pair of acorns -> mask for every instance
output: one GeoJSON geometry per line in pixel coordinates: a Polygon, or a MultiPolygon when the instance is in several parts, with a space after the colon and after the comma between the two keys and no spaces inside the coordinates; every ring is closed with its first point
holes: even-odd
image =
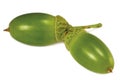
{"type": "Polygon", "coordinates": [[[64,42],[67,49],[71,54],[76,61],[87,69],[97,73],[107,73],[112,72],[112,70],[114,66],[114,60],[112,55],[110,51],[106,45],[98,38],[84,30],[90,28],[95,28],[103,26],[101,24],[101,23],[91,25],[83,26],[79,26],[73,27],[62,17],[58,15],[59,16],[54,16],[44,13],[29,13],[27,14],[21,15],[13,19],[10,23],[8,28],[4,30],[10,32],[11,36],[15,39],[21,42],[29,45],[38,46],[45,46],[53,44],[59,42],[64,42]]]}

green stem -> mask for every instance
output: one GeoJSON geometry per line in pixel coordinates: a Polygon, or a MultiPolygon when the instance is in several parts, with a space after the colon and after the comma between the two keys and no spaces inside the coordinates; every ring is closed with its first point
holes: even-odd
{"type": "Polygon", "coordinates": [[[101,23],[97,23],[97,24],[88,25],[82,26],[74,26],[74,27],[79,28],[81,27],[82,30],[82,28],[85,29],[94,28],[98,28],[102,26],[102,24],[101,23]]]}

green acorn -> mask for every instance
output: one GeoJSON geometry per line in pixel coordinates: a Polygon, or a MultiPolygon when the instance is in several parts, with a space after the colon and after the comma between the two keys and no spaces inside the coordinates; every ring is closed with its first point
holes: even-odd
{"type": "Polygon", "coordinates": [[[68,33],[65,38],[64,41],[65,44],[67,48],[70,52],[74,59],[80,64],[89,70],[93,71],[93,72],[105,74],[106,73],[112,72],[112,70],[114,66],[114,62],[113,57],[109,49],[108,48],[100,39],[93,35],[85,31],[84,29],[80,28],[71,28],[69,32],[68,30],[68,33]]]}
{"type": "Polygon", "coordinates": [[[48,14],[42,13],[31,13],[27,14],[21,15],[13,19],[10,23],[8,28],[4,30],[10,32],[11,36],[18,41],[29,45],[40,46],[44,46],[53,44],[59,42],[64,42],[66,46],[66,47],[76,61],[87,69],[97,73],[107,73],[112,72],[112,70],[114,67],[114,61],[112,55],[110,51],[107,47],[100,39],[89,33],[85,31],[85,29],[90,28],[97,28],[102,26],[101,23],[85,26],[79,26],[73,27],[62,17],[58,15],[59,16],[53,16],[48,14]]]}
{"type": "Polygon", "coordinates": [[[30,45],[39,46],[44,46],[52,44],[59,42],[61,42],[62,41],[61,36],[63,32],[64,34],[64,30],[65,31],[67,27],[69,27],[67,22],[62,17],[58,15],[59,16],[53,16],[48,14],[42,13],[27,13],[29,14],[24,14],[17,17],[13,19],[10,23],[8,28],[3,31],[9,31],[12,37],[18,41],[19,41],[26,44],[30,45]]]}

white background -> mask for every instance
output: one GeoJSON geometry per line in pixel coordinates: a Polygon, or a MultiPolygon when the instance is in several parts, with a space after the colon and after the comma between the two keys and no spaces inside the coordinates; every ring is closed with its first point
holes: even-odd
{"type": "Polygon", "coordinates": [[[120,80],[120,28],[120,4],[119,0],[0,0],[0,80],[120,80]],[[112,53],[115,61],[115,66],[113,72],[114,73],[106,74],[97,74],[88,70],[84,68],[75,61],[65,47],[63,43],[59,43],[57,44],[44,47],[36,47],[30,46],[20,43],[12,38],[9,34],[8,32],[4,32],[3,29],[7,28],[9,24],[10,21],[15,17],[22,14],[26,13],[30,13],[31,12],[41,12],[48,13],[54,15],[60,15],[64,17],[70,24],[74,26],[79,25],[85,25],[97,23],[101,22],[103,25],[103,27],[90,31],[90,32],[98,37],[108,46],[112,53]]]}

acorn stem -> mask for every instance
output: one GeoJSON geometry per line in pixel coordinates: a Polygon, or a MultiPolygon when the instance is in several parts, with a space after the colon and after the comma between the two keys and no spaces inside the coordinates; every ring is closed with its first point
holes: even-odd
{"type": "Polygon", "coordinates": [[[9,28],[5,29],[2,31],[6,31],[9,32],[9,28]]]}
{"type": "Polygon", "coordinates": [[[98,28],[103,26],[102,25],[101,23],[97,23],[97,24],[88,25],[82,26],[73,26],[76,27],[80,27],[84,29],[94,28],[98,28]]]}

